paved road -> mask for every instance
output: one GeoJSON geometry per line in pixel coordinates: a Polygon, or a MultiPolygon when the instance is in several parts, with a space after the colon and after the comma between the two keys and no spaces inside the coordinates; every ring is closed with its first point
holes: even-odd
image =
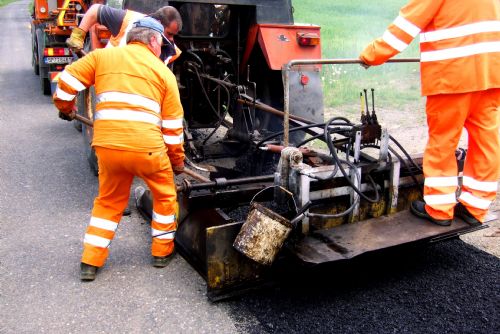
{"type": "Polygon", "coordinates": [[[38,81],[30,66],[30,41],[28,0],[23,0],[0,8],[0,324],[0,333],[237,333],[485,333],[499,332],[499,259],[464,243],[458,239],[422,249],[408,249],[361,258],[351,263],[332,266],[307,274],[296,272],[283,277],[279,287],[249,294],[239,299],[213,304],[206,301],[204,280],[179,256],[166,269],[154,269],[149,262],[149,228],[135,211],[123,219],[112,246],[108,263],[93,283],[80,283],[78,276],[82,241],[93,199],[97,191],[97,181],[88,168],[83,153],[81,136],[69,123],[59,120],[49,98],[41,94],[38,81]]]}
{"type": "Polygon", "coordinates": [[[28,1],[19,1],[0,9],[0,106],[1,192],[0,222],[1,288],[0,333],[69,333],[154,332],[158,333],[181,332],[231,333],[236,330],[225,305],[212,306],[205,298],[205,281],[179,256],[167,268],[158,270],[150,265],[150,249],[149,226],[135,213],[123,219],[113,243],[108,264],[93,283],[83,285],[79,280],[79,263],[84,232],[89,219],[93,199],[97,192],[97,178],[91,174],[83,154],[81,136],[70,123],[60,120],[50,98],[41,94],[38,79],[31,69],[30,40],[28,1]]]}

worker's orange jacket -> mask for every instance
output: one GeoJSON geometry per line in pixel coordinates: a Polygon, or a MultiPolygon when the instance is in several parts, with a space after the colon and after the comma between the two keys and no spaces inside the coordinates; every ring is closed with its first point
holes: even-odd
{"type": "Polygon", "coordinates": [[[116,36],[111,36],[106,47],[113,47],[122,46],[126,45],[126,37],[128,33],[133,26],[134,22],[145,16],[144,14],[130,10],[126,10],[126,13],[121,26],[119,32],[116,36]]]}
{"type": "Polygon", "coordinates": [[[462,93],[486,90],[493,88],[500,88],[500,0],[412,0],[400,10],[399,15],[380,38],[369,44],[361,54],[360,59],[370,65],[379,65],[405,49],[416,36],[420,34],[422,96],[451,93],[462,93]]]}
{"type": "MultiPolygon", "coordinates": [[[[122,46],[126,45],[126,40],[128,32],[132,29],[134,22],[146,15],[144,14],[130,10],[126,10],[126,13],[121,24],[119,32],[116,36],[111,36],[106,46],[107,47],[113,47],[122,46]]],[[[165,65],[170,64],[178,58],[182,52],[176,45],[174,45],[176,54],[165,59],[164,58],[165,65]]]]}
{"type": "Polygon", "coordinates": [[[94,117],[94,134],[92,145],[101,147],[138,152],[156,152],[167,149],[167,153],[173,166],[182,166],[184,160],[183,137],[183,112],[175,76],[146,45],[134,42],[119,48],[98,49],[65,68],[60,77],[54,99],[55,106],[63,112],[71,112],[77,92],[95,84],[96,102],[96,111],[94,117]]]}

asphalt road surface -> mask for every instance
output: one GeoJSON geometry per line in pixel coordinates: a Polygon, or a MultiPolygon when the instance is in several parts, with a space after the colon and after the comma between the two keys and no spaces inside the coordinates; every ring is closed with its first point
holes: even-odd
{"type": "Polygon", "coordinates": [[[109,261],[93,283],[79,282],[79,263],[83,237],[94,197],[97,192],[97,180],[90,171],[84,156],[81,136],[70,123],[59,120],[49,97],[41,95],[38,77],[31,70],[30,39],[28,1],[24,0],[0,8],[0,321],[0,333],[486,333],[499,333],[500,260],[457,239],[423,248],[405,248],[362,257],[351,262],[310,270],[288,272],[279,279],[277,286],[261,290],[227,301],[211,303],[205,297],[205,281],[178,255],[166,269],[155,269],[150,264],[149,227],[133,208],[132,216],[123,218],[112,245],[109,261]]]}

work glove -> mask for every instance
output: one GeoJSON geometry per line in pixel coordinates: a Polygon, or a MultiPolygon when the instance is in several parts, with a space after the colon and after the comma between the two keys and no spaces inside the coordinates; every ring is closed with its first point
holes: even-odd
{"type": "Polygon", "coordinates": [[[68,47],[75,51],[78,51],[83,49],[84,45],[84,41],[86,36],[86,32],[83,30],[77,27],[74,27],[70,36],[66,41],[66,43],[68,47]]]}
{"type": "Polygon", "coordinates": [[[71,112],[67,113],[65,113],[61,111],[59,111],[59,118],[60,118],[67,121],[72,121],[75,117],[75,112],[73,109],[71,112]]]}
{"type": "Polygon", "coordinates": [[[179,165],[172,165],[172,168],[175,175],[178,175],[183,173],[184,171],[184,163],[183,163],[179,165]]]}

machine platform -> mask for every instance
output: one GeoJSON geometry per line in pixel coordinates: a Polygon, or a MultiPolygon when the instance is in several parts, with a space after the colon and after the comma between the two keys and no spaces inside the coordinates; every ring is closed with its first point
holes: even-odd
{"type": "Polygon", "coordinates": [[[488,227],[487,223],[499,218],[497,212],[490,212],[484,225],[472,226],[456,218],[450,226],[440,226],[416,217],[407,210],[388,216],[384,216],[314,232],[298,242],[292,250],[299,259],[309,264],[317,264],[353,258],[358,255],[399,245],[421,241],[430,242],[441,240],[488,227]]]}

